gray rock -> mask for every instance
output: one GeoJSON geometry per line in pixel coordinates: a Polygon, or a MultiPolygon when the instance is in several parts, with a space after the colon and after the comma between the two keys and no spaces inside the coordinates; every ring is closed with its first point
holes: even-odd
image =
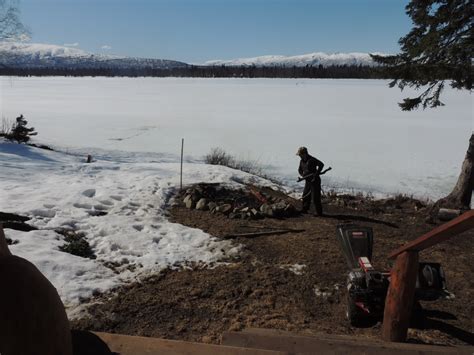
{"type": "Polygon", "coordinates": [[[272,205],[272,209],[275,211],[284,211],[287,206],[285,202],[280,202],[276,203],[272,205]]]}
{"type": "Polygon", "coordinates": [[[212,214],[213,213],[214,213],[216,209],[217,205],[216,203],[211,201],[211,202],[208,203],[208,207],[212,214]]]}
{"type": "Polygon", "coordinates": [[[192,199],[190,194],[188,194],[188,196],[187,194],[183,200],[183,203],[186,204],[188,203],[186,202],[192,199]]]}
{"type": "Polygon", "coordinates": [[[274,213],[273,207],[267,204],[263,204],[260,208],[260,212],[265,216],[270,217],[274,217],[275,211],[274,213]]]}
{"type": "Polygon", "coordinates": [[[219,206],[219,211],[225,214],[227,214],[231,212],[232,210],[232,205],[228,204],[224,204],[224,205],[219,206]]]}
{"type": "Polygon", "coordinates": [[[208,206],[207,205],[207,200],[205,198],[201,198],[196,204],[196,210],[206,210],[208,206]]]}

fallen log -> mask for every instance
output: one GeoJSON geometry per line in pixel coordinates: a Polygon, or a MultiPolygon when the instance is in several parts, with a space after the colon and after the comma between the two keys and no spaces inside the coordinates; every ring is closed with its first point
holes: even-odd
{"type": "Polygon", "coordinates": [[[461,211],[456,209],[454,209],[440,208],[438,212],[438,218],[442,221],[449,221],[461,215],[461,211]]]}

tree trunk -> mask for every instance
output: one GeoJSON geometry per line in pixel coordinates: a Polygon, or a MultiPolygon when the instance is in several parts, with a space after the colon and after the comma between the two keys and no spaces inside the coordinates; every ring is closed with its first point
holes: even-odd
{"type": "Polygon", "coordinates": [[[466,154],[457,183],[451,193],[447,196],[437,201],[435,205],[437,211],[439,208],[464,209],[470,209],[472,193],[474,189],[474,131],[471,135],[469,142],[469,147],[466,154]]]}

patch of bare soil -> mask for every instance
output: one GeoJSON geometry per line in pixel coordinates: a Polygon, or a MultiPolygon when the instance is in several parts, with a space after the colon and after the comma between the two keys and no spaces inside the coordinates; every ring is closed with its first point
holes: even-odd
{"type": "MultiPolygon", "coordinates": [[[[218,343],[222,332],[250,327],[272,328],[307,333],[321,332],[369,337],[380,337],[381,322],[362,328],[351,327],[345,317],[345,281],[348,270],[336,238],[336,226],[345,220],[372,227],[374,231],[374,248],[373,263],[376,268],[387,269],[392,265],[387,258],[388,252],[436,227],[425,222],[427,212],[422,202],[402,197],[379,201],[346,195],[326,197],[324,201],[325,217],[304,215],[281,219],[269,218],[255,220],[230,218],[224,214],[185,208],[181,204],[169,210],[171,221],[201,229],[219,238],[232,234],[273,229],[296,229],[305,231],[276,235],[265,235],[254,237],[236,237],[234,242],[243,246],[240,255],[229,264],[206,268],[197,266],[189,270],[166,270],[149,278],[98,297],[99,303],[89,308],[90,317],[73,322],[73,328],[126,334],[218,343]]],[[[408,341],[433,344],[474,344],[472,331],[474,271],[473,259],[474,231],[471,230],[449,241],[421,253],[420,261],[441,262],[445,270],[449,290],[455,295],[453,299],[422,303],[422,311],[416,312],[408,341]]],[[[299,201],[293,200],[294,207],[300,208],[299,201]]]]}

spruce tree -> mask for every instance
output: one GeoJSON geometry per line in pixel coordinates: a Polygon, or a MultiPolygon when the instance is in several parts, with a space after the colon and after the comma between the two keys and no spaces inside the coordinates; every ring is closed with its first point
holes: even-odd
{"type": "Polygon", "coordinates": [[[29,141],[31,136],[37,135],[37,132],[34,131],[34,127],[27,127],[28,122],[27,121],[22,114],[20,116],[16,118],[16,122],[13,126],[11,132],[8,137],[9,138],[13,140],[15,140],[19,143],[25,143],[29,141]]]}
{"type": "MultiPolygon", "coordinates": [[[[413,21],[413,27],[409,33],[400,39],[401,53],[393,56],[372,56],[376,60],[384,65],[390,77],[394,79],[389,85],[392,87],[397,86],[403,90],[406,86],[418,89],[423,88],[422,94],[413,98],[406,98],[399,104],[402,110],[412,110],[420,107],[427,108],[432,108],[444,105],[439,98],[447,81],[455,89],[472,90],[473,73],[472,68],[472,59],[474,55],[474,6],[470,0],[411,0],[406,7],[406,12],[413,21]]],[[[453,190],[448,196],[437,201],[434,211],[441,207],[469,209],[474,188],[474,133],[471,131],[468,149],[462,166],[461,173],[453,190]]]]}
{"type": "Polygon", "coordinates": [[[416,98],[406,98],[399,105],[404,110],[417,109],[421,104],[423,108],[441,106],[440,96],[446,81],[450,81],[451,87],[459,89],[472,90],[472,61],[474,49],[474,25],[473,15],[474,7],[470,0],[412,0],[406,7],[406,12],[413,21],[413,27],[410,32],[399,40],[402,53],[392,56],[372,56],[376,61],[387,65],[388,74],[394,79],[390,84],[391,88],[396,85],[402,90],[407,86],[418,89],[424,86],[424,91],[416,98]]]}

